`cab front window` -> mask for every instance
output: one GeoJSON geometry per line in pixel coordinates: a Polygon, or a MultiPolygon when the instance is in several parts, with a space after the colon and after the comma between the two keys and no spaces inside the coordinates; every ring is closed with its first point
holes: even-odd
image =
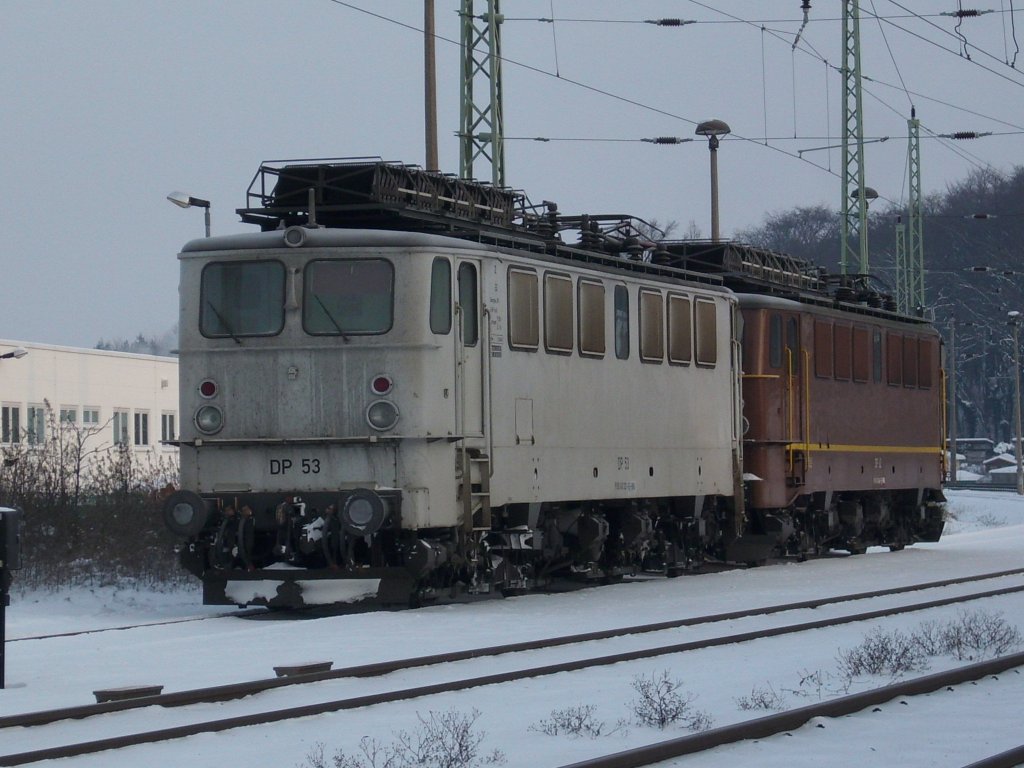
{"type": "Polygon", "coordinates": [[[203,336],[210,338],[237,338],[245,336],[267,336],[281,333],[284,321],[285,267],[279,261],[248,261],[244,262],[216,262],[208,264],[202,271],[201,285],[200,330],[203,336]]]}
{"type": "Polygon", "coordinates": [[[308,334],[318,335],[382,334],[390,330],[393,316],[394,270],[390,263],[381,259],[354,259],[350,260],[314,260],[306,266],[303,284],[303,326],[308,334]]]}

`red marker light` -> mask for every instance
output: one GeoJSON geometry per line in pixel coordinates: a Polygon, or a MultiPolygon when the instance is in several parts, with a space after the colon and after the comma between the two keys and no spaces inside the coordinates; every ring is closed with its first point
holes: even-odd
{"type": "Polygon", "coordinates": [[[372,381],[371,388],[374,393],[378,395],[384,395],[391,391],[393,384],[392,379],[386,375],[378,375],[372,381]]]}
{"type": "Polygon", "coordinates": [[[217,394],[218,388],[214,381],[207,379],[200,383],[199,390],[200,394],[205,398],[212,398],[217,394]]]}

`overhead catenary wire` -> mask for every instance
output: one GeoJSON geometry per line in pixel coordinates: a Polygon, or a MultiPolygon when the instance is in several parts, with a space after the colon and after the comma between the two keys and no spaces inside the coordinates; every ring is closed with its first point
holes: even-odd
{"type": "MultiPolygon", "coordinates": [[[[882,20],[894,27],[928,44],[960,58],[959,52],[945,47],[937,42],[893,22],[891,18],[882,17],[882,20]]],[[[1019,87],[1024,87],[1024,82],[982,64],[972,57],[968,61],[986,71],[1019,87]]],[[[933,22],[918,14],[913,14],[915,18],[920,19],[943,34],[958,39],[954,34],[949,32],[933,22]]],[[[987,57],[1001,64],[1006,64],[1002,60],[985,50],[976,46],[972,46],[977,51],[987,57]]],[[[897,0],[887,0],[892,4],[905,11],[910,11],[897,0]]]]}
{"type": "MultiPolygon", "coordinates": [[[[648,104],[634,98],[617,93],[571,78],[567,78],[535,66],[502,56],[503,63],[538,74],[554,78],[559,81],[649,112],[671,118],[696,126],[698,121],[677,113],[648,104]]],[[[734,131],[729,137],[729,141],[743,141],[756,144],[779,154],[801,162],[837,178],[839,174],[831,169],[831,157],[825,166],[799,154],[767,142],[774,141],[793,140],[793,137],[750,137],[734,131]]],[[[329,0],[329,2],[421,34],[423,30],[416,26],[354,4],[345,0],[329,0]]],[[[757,27],[761,26],[719,10],[697,0],[688,0],[692,3],[728,17],[735,22],[757,27]]],[[[823,62],[831,69],[836,69],[805,39],[799,50],[823,62]]],[[[765,33],[789,44],[784,35],[791,34],[765,28],[765,33]]],[[[460,42],[435,33],[435,39],[459,47],[460,42]]],[[[874,98],[884,104],[883,100],[872,94],[874,98]]],[[[879,196],[884,200],[893,201],[884,196],[879,196]]],[[[948,105],[955,109],[961,109],[955,105],[948,105]]],[[[1015,128],[1020,127],[1001,121],[1015,128]]],[[[955,150],[959,156],[964,157],[959,151],[955,150]]]]}

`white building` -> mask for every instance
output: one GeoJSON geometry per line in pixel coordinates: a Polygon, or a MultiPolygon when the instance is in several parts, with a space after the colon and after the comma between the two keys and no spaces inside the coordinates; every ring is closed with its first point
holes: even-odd
{"type": "Polygon", "coordinates": [[[22,357],[9,356],[0,360],[0,449],[6,453],[18,446],[40,445],[54,436],[54,430],[73,430],[85,437],[89,452],[102,451],[116,444],[128,445],[132,451],[177,459],[177,449],[162,442],[176,439],[178,431],[178,363],[177,358],[0,340],[0,357],[21,348],[28,353],[22,357]]]}

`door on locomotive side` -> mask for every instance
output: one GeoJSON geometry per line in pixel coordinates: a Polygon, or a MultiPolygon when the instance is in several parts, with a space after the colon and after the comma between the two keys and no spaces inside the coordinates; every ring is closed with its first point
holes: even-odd
{"type": "Polygon", "coordinates": [[[484,437],[485,419],[484,409],[487,359],[485,353],[488,329],[483,310],[480,287],[480,261],[476,259],[456,258],[455,263],[455,310],[457,331],[454,335],[455,355],[456,433],[466,437],[469,444],[474,446],[484,437]]]}
{"type": "Polygon", "coordinates": [[[810,440],[809,428],[808,379],[810,364],[809,354],[805,351],[808,345],[803,342],[803,325],[800,314],[793,312],[785,312],[781,314],[782,335],[781,344],[784,391],[784,422],[783,426],[787,448],[786,463],[786,472],[789,484],[797,487],[804,484],[805,475],[808,469],[810,440]]]}

